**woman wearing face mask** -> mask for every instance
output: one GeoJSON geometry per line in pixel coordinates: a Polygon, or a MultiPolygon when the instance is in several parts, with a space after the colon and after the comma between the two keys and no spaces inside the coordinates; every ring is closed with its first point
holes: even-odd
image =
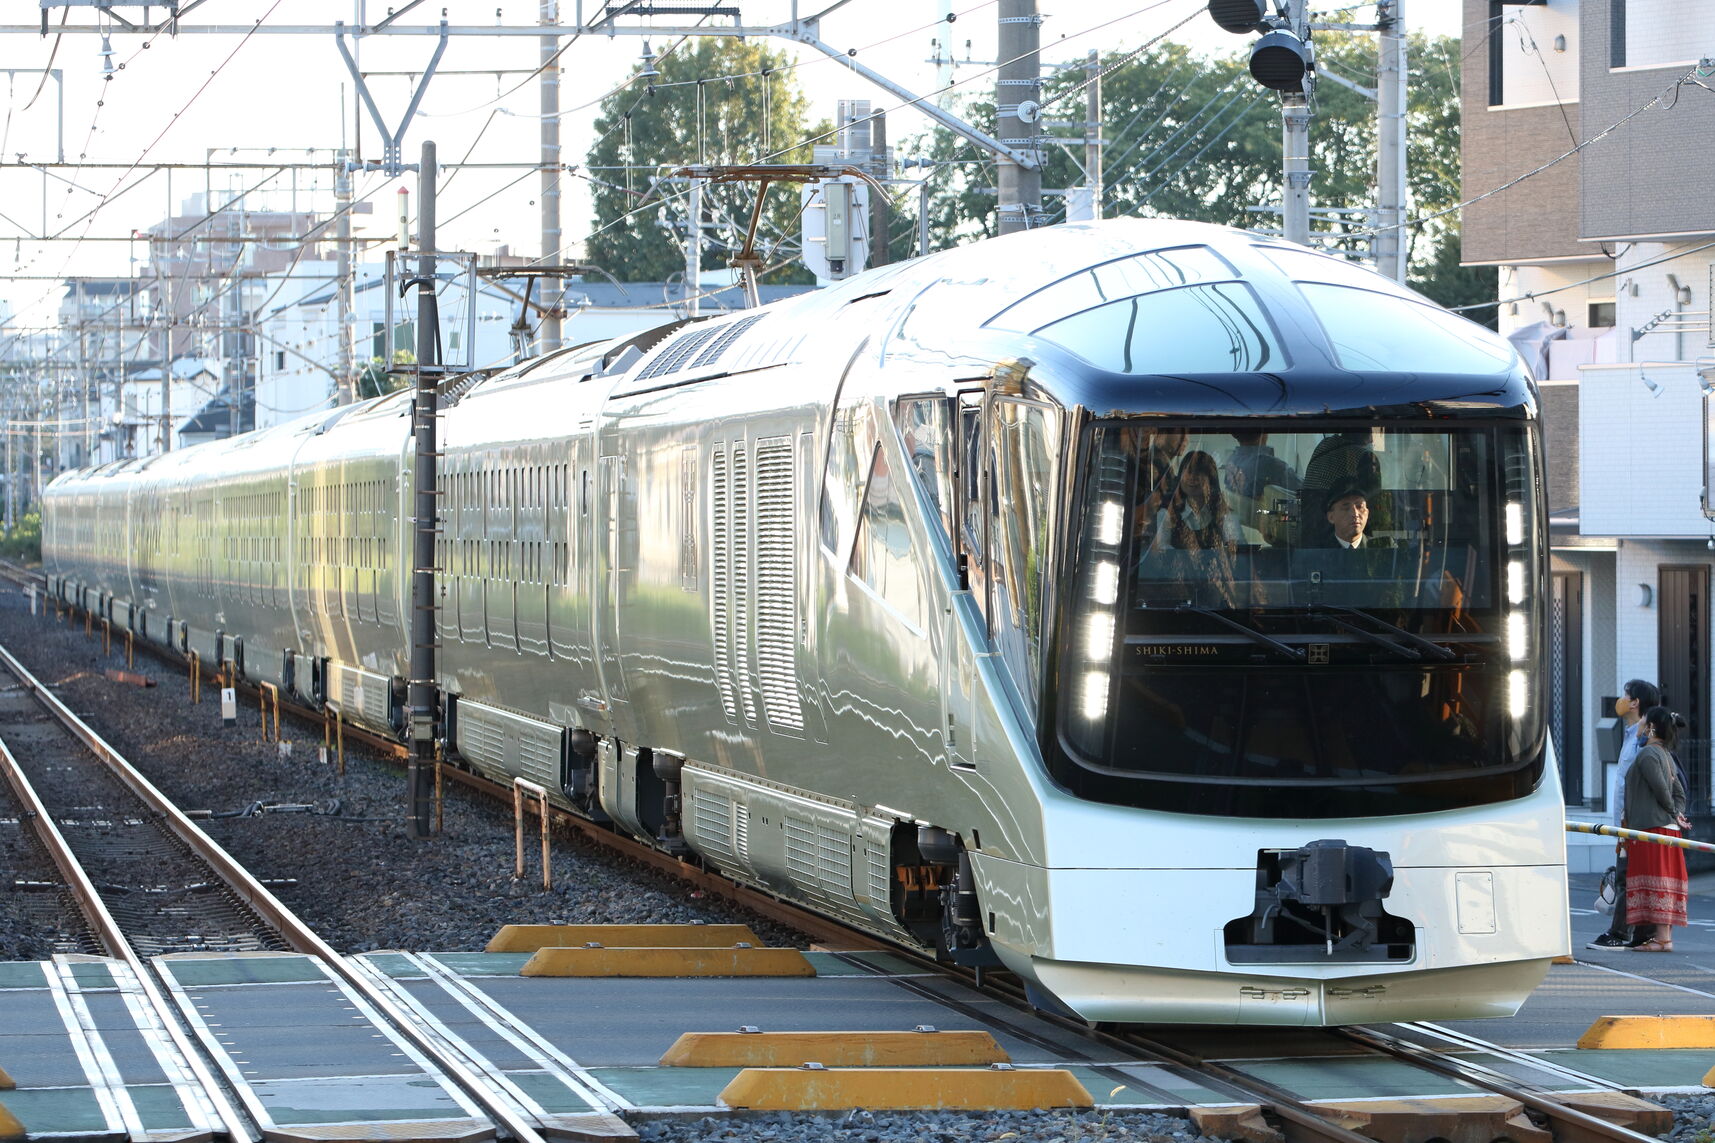
{"type": "MultiPolygon", "coordinates": [[[[1627,774],[1625,785],[1626,828],[1673,837],[1680,837],[1689,825],[1685,816],[1686,796],[1670,751],[1676,737],[1675,718],[1666,707],[1657,705],[1645,712],[1641,720],[1648,737],[1627,774]]],[[[1653,933],[1632,951],[1672,952],[1672,928],[1687,924],[1687,874],[1684,856],[1679,849],[1654,843],[1628,841],[1627,919],[1633,926],[1653,926],[1653,933]]]]}
{"type": "Polygon", "coordinates": [[[1238,526],[1230,517],[1220,484],[1218,468],[1209,453],[1200,450],[1190,452],[1184,457],[1172,495],[1157,515],[1154,545],[1188,551],[1211,551],[1227,549],[1238,540],[1238,526]]]}
{"type": "Polygon", "coordinates": [[[1218,467],[1209,453],[1198,450],[1184,455],[1172,494],[1157,515],[1147,560],[1172,566],[1170,577],[1184,584],[1191,598],[1204,606],[1234,606],[1233,547],[1239,540],[1239,526],[1230,516],[1221,490],[1218,467]]]}
{"type": "MultiPolygon", "coordinates": [[[[1660,704],[1660,692],[1652,683],[1634,678],[1625,684],[1622,695],[1615,700],[1615,715],[1622,720],[1622,744],[1618,755],[1615,780],[1608,801],[1612,811],[1612,825],[1623,828],[1625,822],[1625,783],[1635,759],[1648,735],[1641,718],[1644,712],[1660,704]]],[[[1616,906],[1609,928],[1587,944],[1586,948],[1594,950],[1622,950],[1644,942],[1653,936],[1653,926],[1643,925],[1634,929],[1626,920],[1627,881],[1629,866],[1627,847],[1623,842],[1616,846],[1615,873],[1616,906]]]]}

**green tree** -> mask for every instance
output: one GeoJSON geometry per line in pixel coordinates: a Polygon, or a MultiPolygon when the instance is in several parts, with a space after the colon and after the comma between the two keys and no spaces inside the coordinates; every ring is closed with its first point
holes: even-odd
{"type": "Polygon", "coordinates": [[[42,526],[39,510],[32,509],[19,517],[11,529],[0,527],[0,557],[31,563],[39,563],[41,559],[42,526]]]}
{"type": "MultiPolygon", "coordinates": [[[[1101,59],[1102,68],[1124,60],[1103,78],[1105,216],[1168,216],[1246,228],[1278,228],[1278,217],[1252,209],[1280,200],[1281,139],[1278,95],[1253,82],[1243,55],[1204,56],[1179,44],[1163,43],[1132,58],[1117,50],[1101,59]]],[[[1412,216],[1426,219],[1408,232],[1410,284],[1445,306],[1493,298],[1495,271],[1458,267],[1458,212],[1430,218],[1457,203],[1460,190],[1458,40],[1412,36],[1408,51],[1408,179],[1412,216]]],[[[1345,211],[1333,221],[1319,217],[1314,228],[1355,233],[1348,249],[1364,248],[1360,233],[1371,223],[1361,211],[1374,203],[1375,111],[1373,102],[1325,77],[1318,86],[1311,132],[1314,206],[1345,211]]],[[[939,127],[916,140],[916,151],[936,161],[930,210],[932,231],[942,247],[995,233],[995,165],[975,146],[939,127]]],[[[1316,40],[1319,67],[1365,86],[1374,85],[1375,47],[1373,36],[1323,33],[1316,40]]],[[[1049,119],[1076,119],[1082,116],[1086,72],[1075,67],[1044,83],[1049,119]]],[[[1082,147],[1048,149],[1043,175],[1045,189],[1081,185],[1082,147]]],[[[972,100],[959,113],[992,134],[994,121],[993,101],[972,100]]],[[[1064,217],[1063,201],[1045,194],[1045,218],[1052,223],[1064,217]]]]}
{"type": "MultiPolygon", "coordinates": [[[[623,281],[669,280],[683,273],[688,200],[679,185],[667,184],[651,195],[652,179],[691,164],[811,163],[811,138],[829,130],[828,123],[811,124],[785,55],[757,44],[713,37],[690,38],[656,61],[660,74],[646,84],[634,68],[633,82],[603,100],[586,166],[593,177],[594,234],[586,243],[586,258],[623,281]]],[[[755,200],[756,183],[705,185],[703,203],[705,268],[717,268],[740,249],[755,200]]],[[[769,189],[756,240],[757,253],[776,261],[798,248],[799,194],[795,184],[775,184],[769,189]]],[[[814,280],[795,261],[770,276],[771,282],[814,280]]]]}
{"type": "MultiPolygon", "coordinates": [[[[397,391],[411,383],[408,375],[389,373],[381,357],[373,357],[363,368],[358,378],[356,395],[358,399],[369,399],[397,391]]],[[[414,353],[404,350],[396,350],[393,356],[395,365],[414,364],[416,360],[414,353]]]]}

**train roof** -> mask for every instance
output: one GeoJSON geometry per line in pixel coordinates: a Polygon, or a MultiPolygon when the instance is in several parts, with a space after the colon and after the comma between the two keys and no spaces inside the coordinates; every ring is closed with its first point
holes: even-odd
{"type": "MultiPolygon", "coordinates": [[[[1121,219],[1053,227],[983,242],[918,261],[889,288],[916,289],[908,310],[887,333],[883,355],[927,364],[968,357],[973,367],[1006,355],[1031,360],[1030,381],[1053,400],[1106,413],[1280,416],[1408,412],[1453,416],[1536,413],[1536,395],[1518,354],[1504,339],[1361,265],[1268,237],[1207,224],[1171,220],[1121,219]]],[[[852,296],[863,297],[862,276],[842,285],[852,296]]]]}

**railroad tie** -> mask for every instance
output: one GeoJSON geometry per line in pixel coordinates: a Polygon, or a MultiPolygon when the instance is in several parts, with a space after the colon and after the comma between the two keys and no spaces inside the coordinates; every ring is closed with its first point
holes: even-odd
{"type": "Polygon", "coordinates": [[[1517,1143],[1553,1143],[1554,1135],[1530,1121],[1521,1102],[1501,1095],[1479,1095],[1452,1097],[1401,1098],[1358,1102],[1316,1101],[1309,1108],[1338,1125],[1383,1143],[1402,1143],[1431,1138],[1453,1143],[1488,1143],[1501,1138],[1517,1143]]]}

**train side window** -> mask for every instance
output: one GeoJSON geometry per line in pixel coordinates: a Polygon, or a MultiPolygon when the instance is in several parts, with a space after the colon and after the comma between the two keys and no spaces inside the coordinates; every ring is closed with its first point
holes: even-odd
{"type": "Polygon", "coordinates": [[[903,498],[907,490],[900,487],[883,448],[876,447],[868,476],[862,509],[856,524],[856,533],[849,566],[851,574],[869,586],[893,610],[921,633],[926,627],[926,609],[903,498]]]}
{"type": "Polygon", "coordinates": [[[958,498],[954,549],[957,557],[963,564],[964,577],[979,608],[987,614],[988,604],[986,590],[987,568],[984,532],[985,517],[982,492],[985,472],[982,439],[982,392],[966,391],[958,394],[955,427],[958,435],[953,448],[958,461],[957,470],[958,498]]]}
{"type": "Polygon", "coordinates": [[[840,404],[833,414],[822,494],[820,517],[821,540],[825,548],[837,557],[846,556],[854,531],[865,479],[877,443],[871,403],[867,398],[855,398],[840,404]]]}
{"type": "Polygon", "coordinates": [[[947,397],[938,394],[924,397],[901,398],[895,406],[895,418],[903,449],[914,478],[938,513],[943,533],[950,546],[953,534],[953,450],[950,421],[950,405],[947,397]]]}
{"type": "Polygon", "coordinates": [[[1059,428],[1058,412],[1050,406],[1020,401],[998,401],[993,409],[990,454],[992,496],[988,521],[991,595],[990,628],[996,645],[1030,711],[1036,711],[1041,684],[1045,592],[1044,583],[1051,570],[1059,428]]]}

